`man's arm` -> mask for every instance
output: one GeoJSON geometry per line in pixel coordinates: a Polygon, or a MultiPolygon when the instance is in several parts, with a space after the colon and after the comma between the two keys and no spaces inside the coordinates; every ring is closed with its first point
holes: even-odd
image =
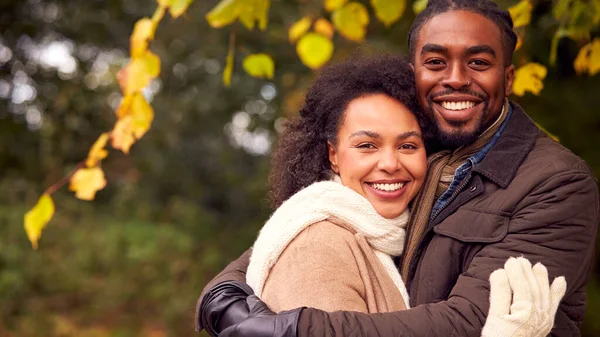
{"type": "MultiPolygon", "coordinates": [[[[542,262],[547,268],[551,279],[564,274],[568,287],[565,300],[576,291],[580,290],[587,280],[592,261],[599,209],[597,183],[589,174],[569,172],[564,172],[555,175],[542,183],[519,205],[509,223],[509,233],[501,242],[488,245],[476,254],[466,271],[460,276],[446,301],[418,306],[409,310],[395,313],[369,315],[347,312],[326,313],[308,308],[301,313],[298,329],[298,337],[327,336],[480,336],[489,307],[489,276],[491,272],[502,267],[505,261],[512,256],[523,256],[533,263],[542,262]]],[[[578,324],[570,311],[569,302],[563,302],[556,315],[556,321],[564,328],[552,330],[552,336],[575,336],[579,335],[578,324]]]]}

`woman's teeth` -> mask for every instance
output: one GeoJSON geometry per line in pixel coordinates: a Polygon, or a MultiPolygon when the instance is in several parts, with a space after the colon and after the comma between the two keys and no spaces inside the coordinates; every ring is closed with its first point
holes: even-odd
{"type": "Polygon", "coordinates": [[[404,185],[404,183],[383,184],[381,183],[374,183],[370,185],[376,189],[389,192],[394,191],[401,189],[404,185]]]}
{"type": "Polygon", "coordinates": [[[476,103],[471,101],[455,102],[451,102],[443,101],[445,102],[441,102],[441,106],[449,110],[461,110],[465,109],[470,108],[476,105],[476,103]]]}

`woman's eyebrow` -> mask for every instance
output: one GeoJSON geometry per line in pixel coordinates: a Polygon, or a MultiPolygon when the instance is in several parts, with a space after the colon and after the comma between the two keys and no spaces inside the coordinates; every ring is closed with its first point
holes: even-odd
{"type": "Polygon", "coordinates": [[[397,138],[398,140],[405,139],[411,137],[415,137],[422,138],[422,136],[419,132],[415,131],[408,131],[398,135],[397,138]]]}
{"type": "Polygon", "coordinates": [[[348,138],[349,139],[360,136],[367,136],[371,138],[380,139],[383,137],[378,133],[371,131],[361,130],[351,134],[348,138]]]}

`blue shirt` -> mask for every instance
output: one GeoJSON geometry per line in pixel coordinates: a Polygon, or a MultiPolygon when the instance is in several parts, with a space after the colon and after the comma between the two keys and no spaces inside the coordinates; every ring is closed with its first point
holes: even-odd
{"type": "Polygon", "coordinates": [[[479,151],[467,159],[467,161],[456,169],[453,179],[448,188],[435,202],[430,215],[430,222],[448,203],[448,201],[461,182],[472,168],[483,160],[489,151],[495,144],[506,127],[512,114],[512,107],[509,103],[508,115],[498,130],[486,145],[479,151]]]}

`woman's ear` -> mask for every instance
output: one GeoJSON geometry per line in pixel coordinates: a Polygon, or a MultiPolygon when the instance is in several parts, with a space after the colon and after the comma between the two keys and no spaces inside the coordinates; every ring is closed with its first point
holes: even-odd
{"type": "Polygon", "coordinates": [[[328,155],[331,166],[331,170],[336,174],[339,174],[339,170],[337,164],[337,156],[336,152],[335,147],[332,143],[328,141],[328,155]]]}

